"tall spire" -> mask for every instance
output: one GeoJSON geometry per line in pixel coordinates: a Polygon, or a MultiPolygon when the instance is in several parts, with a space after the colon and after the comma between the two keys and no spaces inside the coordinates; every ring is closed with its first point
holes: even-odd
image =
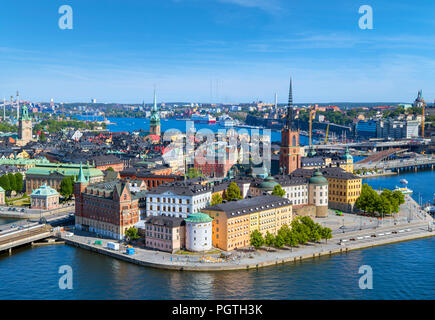
{"type": "Polygon", "coordinates": [[[290,77],[289,96],[286,121],[285,126],[287,128],[297,129],[296,128],[294,121],[294,111],[293,102],[292,83],[292,78],[290,77]]]}
{"type": "Polygon", "coordinates": [[[154,87],[154,100],[153,111],[157,111],[157,105],[156,94],[156,90],[154,87]]]}

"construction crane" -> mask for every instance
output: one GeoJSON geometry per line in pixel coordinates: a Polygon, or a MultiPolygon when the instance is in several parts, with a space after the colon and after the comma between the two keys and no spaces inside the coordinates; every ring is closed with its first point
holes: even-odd
{"type": "Polygon", "coordinates": [[[329,123],[328,123],[326,132],[325,137],[324,145],[325,144],[326,146],[328,137],[329,129],[329,123]]]}
{"type": "Polygon", "coordinates": [[[316,112],[316,110],[310,110],[309,113],[309,146],[311,149],[312,141],[312,120],[314,119],[316,112]]]}

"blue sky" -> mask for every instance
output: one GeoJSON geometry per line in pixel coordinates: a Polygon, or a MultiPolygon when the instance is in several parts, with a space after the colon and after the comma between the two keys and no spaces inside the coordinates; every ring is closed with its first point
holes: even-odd
{"type": "Polygon", "coordinates": [[[159,101],[226,102],[273,101],[276,91],[279,102],[286,102],[290,73],[294,80],[294,98],[296,102],[323,102],[342,101],[365,102],[390,101],[413,101],[419,89],[423,89],[424,98],[432,102],[435,98],[435,1],[421,0],[414,2],[407,0],[329,0],[131,0],[43,0],[3,0],[0,9],[0,97],[8,97],[19,89],[24,99],[47,101],[52,98],[59,102],[88,101],[93,97],[102,102],[151,102],[154,83],[157,87],[159,101]],[[365,3],[373,7],[374,30],[362,30],[358,27],[359,7],[365,3]],[[65,3],[73,8],[73,30],[60,30],[58,26],[58,8],[65,3]]]}

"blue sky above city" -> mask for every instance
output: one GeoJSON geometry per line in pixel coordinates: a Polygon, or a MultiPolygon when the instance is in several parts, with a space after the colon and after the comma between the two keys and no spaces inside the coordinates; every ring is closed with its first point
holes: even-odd
{"type": "Polygon", "coordinates": [[[435,18],[435,2],[431,0],[414,2],[402,0],[341,1],[253,0],[107,0],[2,1],[0,13],[0,97],[9,97],[18,89],[24,99],[37,101],[86,102],[94,98],[101,102],[135,103],[152,101],[153,87],[157,87],[159,101],[213,102],[228,103],[274,100],[275,91],[281,104],[287,100],[289,76],[293,77],[294,97],[295,103],[337,102],[341,101],[364,102],[392,101],[399,102],[413,101],[419,89],[423,89],[424,98],[432,102],[435,98],[435,18]],[[59,6],[69,4],[73,10],[73,30],[62,30],[58,28],[59,6]],[[374,30],[361,30],[358,25],[360,6],[366,4],[373,8],[374,30]]]}

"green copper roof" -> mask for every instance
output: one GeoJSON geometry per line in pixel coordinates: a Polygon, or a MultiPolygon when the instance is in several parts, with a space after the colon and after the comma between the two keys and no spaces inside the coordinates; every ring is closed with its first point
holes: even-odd
{"type": "Polygon", "coordinates": [[[156,124],[160,122],[159,112],[157,106],[156,93],[154,90],[154,103],[151,114],[150,123],[156,124]]]}
{"type": "Polygon", "coordinates": [[[80,163],[79,175],[77,181],[77,183],[87,183],[87,180],[84,174],[82,166],[82,163],[80,163]]]}
{"type": "MultiPolygon", "coordinates": [[[[49,175],[57,172],[58,173],[65,176],[79,176],[80,170],[80,164],[63,164],[49,163],[47,164],[38,164],[34,167],[27,170],[26,175],[49,175]]],[[[86,167],[82,169],[86,177],[104,176],[104,173],[100,170],[87,164],[86,167]]]]}
{"type": "Polygon", "coordinates": [[[260,188],[261,189],[267,191],[273,191],[275,186],[279,184],[275,180],[272,176],[269,176],[261,182],[259,186],[260,188]]]}
{"type": "Polygon", "coordinates": [[[320,171],[316,171],[313,176],[313,177],[310,178],[309,181],[310,184],[323,185],[328,185],[328,181],[327,180],[322,174],[320,171]]]}
{"type": "Polygon", "coordinates": [[[205,223],[210,222],[214,219],[209,216],[209,215],[199,212],[191,214],[187,219],[186,217],[185,221],[189,222],[198,223],[205,223]]]}
{"type": "Polygon", "coordinates": [[[344,159],[349,160],[353,160],[353,158],[349,151],[348,147],[346,147],[346,149],[345,154],[341,157],[344,159]]]}
{"type": "Polygon", "coordinates": [[[22,108],[20,116],[21,121],[22,120],[29,120],[30,118],[29,113],[28,115],[28,110],[27,105],[24,105],[22,108]]]}
{"type": "Polygon", "coordinates": [[[36,189],[32,192],[31,196],[36,195],[43,196],[58,195],[58,192],[54,189],[49,186],[48,186],[44,184],[45,185],[43,185],[37,189],[36,189]]]}

